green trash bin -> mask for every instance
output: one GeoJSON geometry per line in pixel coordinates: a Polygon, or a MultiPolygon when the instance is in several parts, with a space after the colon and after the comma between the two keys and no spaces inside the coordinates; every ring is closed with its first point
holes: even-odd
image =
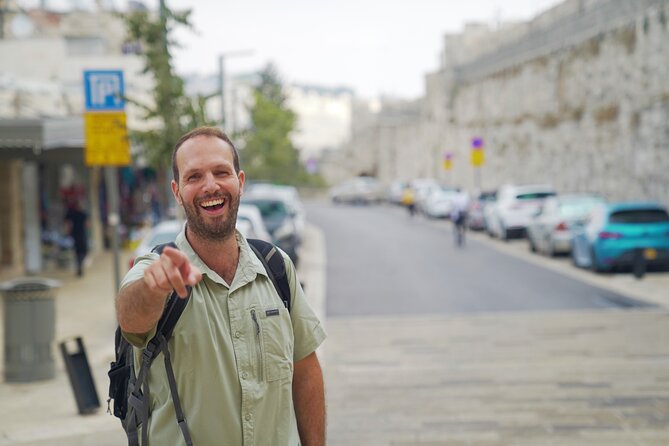
{"type": "Polygon", "coordinates": [[[27,382],[50,379],[55,376],[55,368],[53,350],[55,334],[55,294],[60,283],[54,280],[41,278],[21,278],[2,283],[0,287],[4,302],[4,327],[5,382],[27,382]]]}

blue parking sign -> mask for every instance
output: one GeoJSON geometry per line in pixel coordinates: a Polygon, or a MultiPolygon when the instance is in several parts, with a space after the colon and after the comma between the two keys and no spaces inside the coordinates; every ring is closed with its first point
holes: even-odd
{"type": "Polygon", "coordinates": [[[87,111],[123,111],[125,106],[123,71],[119,70],[85,70],[84,74],[85,106],[87,111]]]}

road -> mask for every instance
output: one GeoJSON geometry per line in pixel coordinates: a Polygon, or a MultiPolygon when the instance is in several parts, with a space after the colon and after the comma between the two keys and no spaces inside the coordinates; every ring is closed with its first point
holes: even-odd
{"type": "Polygon", "coordinates": [[[639,305],[628,297],[590,285],[493,249],[487,244],[470,239],[464,248],[455,248],[449,222],[428,220],[422,217],[411,218],[400,208],[389,206],[338,206],[323,202],[307,202],[308,219],[324,231],[327,245],[327,316],[334,317],[357,315],[448,314],[499,312],[621,308],[639,305]]]}

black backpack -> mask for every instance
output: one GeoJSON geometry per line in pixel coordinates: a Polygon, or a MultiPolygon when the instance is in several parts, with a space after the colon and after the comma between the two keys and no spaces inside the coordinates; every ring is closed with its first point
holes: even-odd
{"type": "MultiPolygon", "coordinates": [[[[188,446],[193,444],[181,406],[167,343],[178,320],[189,300],[191,290],[188,286],[188,297],[181,299],[174,291],[170,296],[157,326],[157,331],[142,353],[142,362],[139,373],[135,376],[133,348],[122,335],[118,326],[115,335],[115,361],[111,363],[108,375],[110,380],[108,404],[108,412],[112,413],[110,400],[114,400],[113,415],[120,419],[128,438],[128,446],[139,446],[138,428],[142,425],[147,426],[150,395],[146,377],[153,361],[162,351],[178,425],[188,446]]],[[[258,239],[247,239],[251,248],[263,264],[279,296],[288,310],[291,310],[291,296],[284,259],[273,244],[258,239]]],[[[160,254],[166,245],[176,248],[174,242],[155,246],[152,251],[160,254]]],[[[148,429],[142,429],[142,446],[148,446],[148,429]]]]}

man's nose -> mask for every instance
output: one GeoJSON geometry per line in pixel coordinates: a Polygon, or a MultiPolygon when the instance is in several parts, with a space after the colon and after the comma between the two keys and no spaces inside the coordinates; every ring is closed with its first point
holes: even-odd
{"type": "Polygon", "coordinates": [[[204,177],[203,189],[207,192],[210,192],[215,191],[218,189],[218,185],[214,176],[212,173],[207,173],[204,177]]]}

